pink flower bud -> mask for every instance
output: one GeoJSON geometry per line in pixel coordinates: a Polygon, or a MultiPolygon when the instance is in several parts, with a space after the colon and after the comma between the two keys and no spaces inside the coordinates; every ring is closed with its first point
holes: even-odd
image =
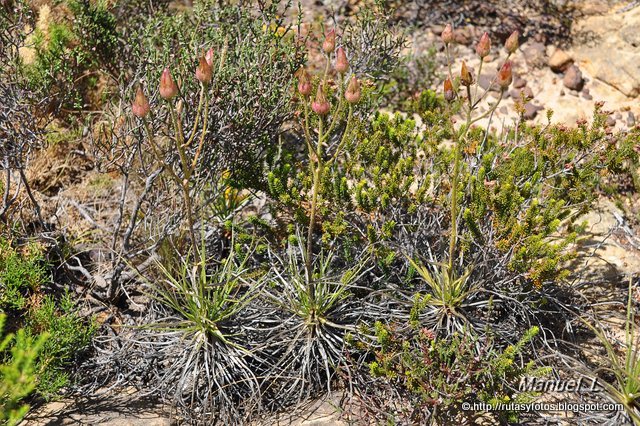
{"type": "Polygon", "coordinates": [[[322,48],[325,53],[328,54],[332,53],[335,50],[336,38],[335,28],[332,28],[329,32],[325,33],[325,40],[323,41],[322,48]]]}
{"type": "Polygon", "coordinates": [[[348,102],[352,104],[356,104],[360,100],[361,96],[360,84],[357,78],[353,75],[345,92],[345,98],[348,102]]]}
{"type": "Polygon", "coordinates": [[[467,67],[465,62],[463,61],[462,63],[460,76],[460,80],[462,84],[466,86],[470,86],[473,82],[473,78],[470,73],[467,67]]]}
{"type": "Polygon", "coordinates": [[[195,75],[197,79],[202,83],[206,85],[210,83],[212,79],[213,71],[211,65],[207,62],[206,58],[203,54],[199,59],[199,64],[196,70],[195,75]]]}
{"type": "Polygon", "coordinates": [[[446,101],[450,102],[454,100],[455,99],[455,95],[452,82],[448,77],[444,82],[444,97],[446,101]]]}
{"type": "Polygon", "coordinates": [[[512,64],[510,61],[506,61],[502,66],[499,71],[497,77],[496,82],[501,89],[502,90],[506,90],[512,82],[512,64]]]}
{"type": "Polygon", "coordinates": [[[318,86],[316,97],[312,103],[312,109],[317,115],[323,116],[329,114],[330,106],[326,98],[322,84],[318,86]]]}
{"type": "Polygon", "coordinates": [[[451,24],[447,24],[441,34],[441,38],[444,43],[447,44],[453,42],[454,38],[453,28],[452,28],[451,24]]]}
{"type": "Polygon", "coordinates": [[[476,53],[482,58],[486,57],[489,53],[491,48],[491,42],[489,36],[487,32],[484,32],[484,33],[481,38],[476,47],[476,53]]]}
{"type": "Polygon", "coordinates": [[[312,88],[310,77],[308,73],[305,69],[302,69],[298,78],[298,90],[300,94],[306,97],[311,94],[312,88]]]}
{"type": "Polygon", "coordinates": [[[506,49],[508,53],[512,54],[518,49],[519,45],[519,34],[517,30],[512,32],[505,42],[505,49],[506,49]]]}
{"type": "Polygon", "coordinates": [[[341,74],[342,74],[346,73],[349,68],[349,63],[345,52],[343,48],[344,47],[339,47],[336,52],[336,58],[335,69],[341,74]]]}
{"type": "Polygon", "coordinates": [[[178,88],[172,77],[170,72],[168,68],[165,68],[161,76],[160,83],[160,95],[164,100],[169,100],[176,96],[178,92],[178,88]]]}
{"type": "Polygon", "coordinates": [[[205,56],[205,58],[209,66],[213,67],[214,52],[213,48],[210,48],[207,52],[205,56]]]}
{"type": "Polygon", "coordinates": [[[148,101],[141,86],[138,86],[135,98],[132,104],[132,112],[134,116],[142,118],[146,117],[150,111],[150,106],[148,101]]]}

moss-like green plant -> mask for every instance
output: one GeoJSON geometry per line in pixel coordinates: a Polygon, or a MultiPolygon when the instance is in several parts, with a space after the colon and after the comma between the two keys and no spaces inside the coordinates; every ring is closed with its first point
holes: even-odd
{"type": "Polygon", "coordinates": [[[74,365],[90,343],[97,329],[97,325],[91,320],[88,325],[85,319],[78,315],[76,303],[70,293],[66,292],[58,301],[48,295],[43,298],[38,305],[32,307],[27,318],[27,331],[32,336],[36,336],[42,333],[47,333],[55,337],[45,342],[36,361],[36,371],[38,376],[37,393],[46,399],[53,399],[58,395],[60,390],[72,383],[72,375],[69,367],[74,365]]]}
{"type": "Polygon", "coordinates": [[[0,309],[6,313],[11,324],[17,328],[21,328],[31,342],[37,341],[39,335],[48,334],[56,337],[44,342],[34,360],[33,372],[37,377],[37,384],[34,389],[37,394],[47,399],[55,398],[61,389],[71,383],[71,368],[91,341],[97,327],[93,322],[86,323],[85,319],[78,315],[76,303],[68,291],[58,300],[52,295],[43,295],[43,287],[48,283],[48,272],[43,247],[35,241],[15,248],[11,241],[0,237],[0,309]]]}
{"type": "Polygon", "coordinates": [[[5,310],[9,309],[16,310],[25,309],[27,300],[31,292],[39,290],[39,288],[46,280],[46,265],[43,259],[43,251],[41,246],[37,242],[30,243],[20,249],[16,249],[12,246],[11,241],[0,237],[0,309],[5,310]]]}

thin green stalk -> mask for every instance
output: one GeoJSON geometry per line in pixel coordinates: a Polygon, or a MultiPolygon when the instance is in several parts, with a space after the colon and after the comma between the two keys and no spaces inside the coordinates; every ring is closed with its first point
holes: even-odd
{"type": "Polygon", "coordinates": [[[197,130],[200,118],[200,115],[204,101],[205,95],[205,87],[203,83],[201,83],[201,88],[197,110],[196,115],[190,137],[188,141],[184,145],[185,147],[189,147],[193,141],[197,130]]]}
{"type": "MultiPolygon", "coordinates": [[[[208,126],[208,97],[205,91],[204,100],[204,111],[203,126],[201,135],[198,147],[194,156],[191,167],[192,171],[195,171],[197,163],[203,147],[204,141],[208,126]]],[[[199,115],[199,110],[198,113],[199,115]]],[[[195,130],[194,133],[195,135],[195,130]]]]}
{"type": "Polygon", "coordinates": [[[326,164],[329,165],[333,163],[337,158],[346,141],[348,134],[350,130],[350,126],[352,119],[353,110],[350,104],[345,129],[342,138],[332,157],[326,164]]]}
{"type": "Polygon", "coordinates": [[[461,143],[459,139],[455,144],[454,159],[454,167],[452,179],[451,196],[451,229],[449,253],[449,273],[452,279],[453,277],[455,247],[457,236],[457,192],[459,168],[461,149],[461,143]]]}
{"type": "MultiPolygon", "coordinates": [[[[473,105],[474,107],[478,105],[486,96],[497,79],[497,73],[496,73],[487,87],[479,98],[475,100],[475,102],[473,105]]],[[[511,55],[511,53],[509,53],[503,62],[501,66],[508,61],[511,55]]],[[[477,90],[476,93],[477,95],[477,90]]]]}
{"type": "Polygon", "coordinates": [[[476,86],[474,96],[474,98],[476,98],[478,93],[479,81],[481,74],[482,69],[484,61],[484,58],[481,58],[481,59],[477,75],[476,80],[476,86]]]}
{"type": "Polygon", "coordinates": [[[307,146],[308,149],[310,153],[315,153],[313,154],[317,155],[317,153],[311,142],[311,136],[309,128],[309,121],[308,102],[306,98],[303,102],[304,108],[304,126],[305,138],[307,146]]]}
{"type": "Polygon", "coordinates": [[[449,43],[445,43],[445,52],[447,63],[448,68],[449,78],[452,83],[454,82],[454,79],[452,74],[452,70],[449,52],[449,43]]]}
{"type": "Polygon", "coordinates": [[[194,251],[194,255],[197,256],[198,251],[197,240],[195,237],[195,232],[193,210],[189,184],[189,179],[191,176],[191,170],[189,166],[183,146],[184,140],[184,136],[182,133],[182,129],[176,116],[173,106],[170,103],[170,108],[172,120],[173,120],[176,134],[176,146],[180,159],[184,179],[180,180],[179,177],[177,182],[182,190],[186,208],[187,210],[187,220],[191,241],[192,247],[194,251]]]}
{"type": "MultiPolygon", "coordinates": [[[[313,236],[313,231],[315,226],[317,203],[318,199],[319,187],[321,181],[323,168],[322,153],[323,122],[323,118],[319,117],[318,134],[318,144],[316,156],[317,166],[313,171],[313,181],[310,218],[307,238],[306,257],[306,266],[308,278],[309,294],[311,300],[315,300],[315,288],[312,277],[313,236]]],[[[312,164],[314,162],[310,152],[310,158],[312,164]]]]}

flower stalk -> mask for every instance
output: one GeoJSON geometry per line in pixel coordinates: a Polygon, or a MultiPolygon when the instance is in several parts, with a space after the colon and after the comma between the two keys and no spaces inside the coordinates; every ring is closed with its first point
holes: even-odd
{"type": "Polygon", "coordinates": [[[361,96],[360,83],[354,75],[348,80],[345,75],[349,67],[346,53],[342,47],[335,50],[335,28],[326,34],[322,49],[325,54],[326,61],[324,71],[318,84],[315,97],[309,96],[311,92],[311,79],[305,69],[299,75],[297,89],[303,105],[303,125],[312,179],[312,185],[309,197],[309,223],[304,256],[309,298],[315,301],[316,291],[313,276],[313,265],[314,251],[313,236],[316,225],[321,194],[320,189],[325,169],[336,161],[345,144],[351,129],[351,123],[353,116],[353,105],[359,101],[361,96]],[[325,159],[324,145],[332,135],[342,120],[345,104],[349,105],[345,126],[342,135],[336,149],[329,157],[325,159]],[[337,104],[333,109],[326,93],[333,54],[335,57],[335,70],[338,75],[337,104]],[[317,131],[315,135],[311,132],[310,121],[310,109],[317,117],[317,131]]]}

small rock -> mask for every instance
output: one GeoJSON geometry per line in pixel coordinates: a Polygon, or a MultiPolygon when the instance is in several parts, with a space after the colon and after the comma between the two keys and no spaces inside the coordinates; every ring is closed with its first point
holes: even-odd
{"type": "Polygon", "coordinates": [[[615,119],[617,120],[621,120],[622,118],[622,114],[619,112],[618,111],[615,115],[615,119]]]}
{"type": "Polygon", "coordinates": [[[445,27],[446,26],[438,24],[434,24],[429,27],[431,27],[431,31],[436,35],[441,35],[445,27]]]}
{"type": "Polygon", "coordinates": [[[570,95],[577,97],[579,96],[579,92],[575,90],[569,90],[570,95]]]}
{"type": "Polygon", "coordinates": [[[616,123],[616,121],[614,117],[609,116],[606,121],[606,126],[610,127],[614,127],[616,123]]]}
{"type": "Polygon", "coordinates": [[[582,73],[576,65],[571,65],[567,70],[563,79],[563,83],[567,88],[579,91],[581,90],[584,84],[584,79],[583,81],[582,73]]]}
{"type": "Polygon", "coordinates": [[[479,84],[481,88],[487,90],[490,86],[489,90],[495,92],[499,92],[499,86],[494,82],[492,86],[491,83],[493,79],[493,76],[485,75],[480,75],[478,78],[478,84],[479,84]]]}
{"type": "Polygon", "coordinates": [[[499,112],[502,114],[508,114],[508,108],[505,106],[503,106],[499,108],[499,112]]]}
{"type": "Polygon", "coordinates": [[[631,111],[628,112],[626,123],[627,122],[627,127],[631,127],[635,126],[636,122],[636,120],[633,112],[631,111]]]}
{"type": "Polygon", "coordinates": [[[470,45],[475,38],[475,31],[474,27],[470,26],[466,26],[461,28],[457,28],[454,32],[454,38],[456,43],[463,45],[470,45]]]}
{"type": "Polygon", "coordinates": [[[561,90],[560,92],[560,96],[565,96],[565,94],[566,94],[564,90],[561,90]]]}
{"type": "Polygon", "coordinates": [[[478,83],[480,86],[482,88],[486,90],[489,86],[491,83],[492,78],[487,75],[480,75],[478,78],[478,83]]]}
{"type": "Polygon", "coordinates": [[[525,88],[519,89],[512,89],[509,93],[512,98],[517,99],[521,99],[522,95],[524,95],[525,99],[532,99],[534,96],[533,92],[531,88],[527,86],[523,87],[525,88]]]}
{"type": "Polygon", "coordinates": [[[533,105],[533,104],[529,102],[524,105],[524,112],[523,116],[525,120],[530,120],[534,119],[537,115],[538,111],[542,110],[545,108],[539,106],[533,105]]]}
{"type": "Polygon", "coordinates": [[[525,60],[529,66],[537,68],[541,68],[545,66],[547,62],[546,52],[546,48],[544,44],[539,42],[534,41],[526,44],[523,49],[525,60]]]}
{"type": "Polygon", "coordinates": [[[592,100],[593,98],[593,96],[589,94],[585,94],[583,93],[582,97],[587,100],[592,100]]]}
{"type": "Polygon", "coordinates": [[[526,87],[527,81],[519,76],[515,78],[513,82],[513,87],[517,89],[523,88],[525,85],[526,87]]]}
{"type": "Polygon", "coordinates": [[[591,93],[590,92],[589,88],[585,88],[587,87],[583,88],[582,93],[587,94],[587,95],[591,93]]]}
{"type": "Polygon", "coordinates": [[[560,49],[556,49],[552,56],[548,59],[548,64],[552,71],[557,72],[562,72],[566,70],[573,62],[572,58],[564,51],[560,49]]]}

